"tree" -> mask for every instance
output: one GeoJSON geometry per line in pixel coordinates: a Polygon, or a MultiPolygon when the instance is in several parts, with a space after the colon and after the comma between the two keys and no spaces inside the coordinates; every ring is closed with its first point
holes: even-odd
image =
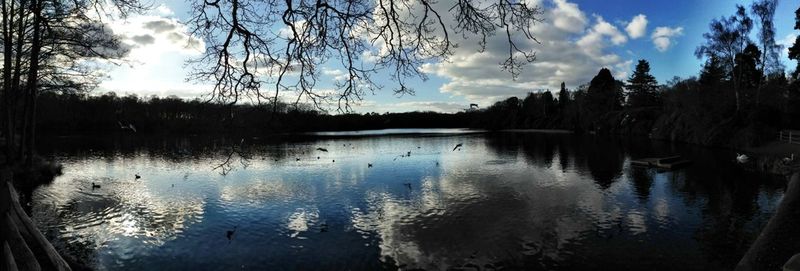
{"type": "Polygon", "coordinates": [[[756,15],[760,28],[758,34],[759,42],[763,53],[761,57],[761,69],[763,73],[768,75],[776,73],[782,73],[784,68],[780,60],[780,52],[783,48],[783,45],[776,44],[775,37],[774,16],[778,2],[777,0],[761,0],[756,2],[752,3],[751,8],[752,12],[756,15]]]}
{"type": "Polygon", "coordinates": [[[704,33],[705,43],[697,47],[695,54],[697,58],[710,57],[716,57],[720,59],[726,69],[731,75],[736,103],[736,110],[739,111],[740,105],[739,75],[734,70],[736,55],[742,52],[750,42],[749,34],[753,27],[753,21],[747,14],[746,10],[742,5],[737,5],[737,10],[735,14],[726,18],[714,19],[710,24],[710,32],[704,33]]]}
{"type": "Polygon", "coordinates": [[[351,103],[380,87],[371,78],[376,72],[386,70],[395,84],[394,92],[401,95],[414,93],[406,81],[413,77],[426,78],[420,67],[426,62],[448,59],[456,45],[452,37],[478,38],[480,47],[484,48],[489,38],[499,31],[508,47],[508,56],[500,66],[516,77],[524,64],[535,60],[535,53],[518,41],[536,41],[530,27],[539,20],[541,9],[524,1],[502,0],[498,1],[472,0],[442,1],[381,0],[323,1],[299,0],[274,1],[268,0],[211,0],[207,1],[194,1],[191,9],[194,16],[188,20],[192,33],[203,38],[207,46],[204,55],[190,63],[196,68],[190,79],[214,83],[211,99],[228,103],[235,103],[243,99],[276,101],[280,92],[293,91],[299,93],[296,103],[304,97],[317,106],[324,102],[336,102],[340,111],[349,111],[351,103]],[[314,89],[322,66],[338,66],[345,70],[346,79],[336,82],[336,93],[327,95],[314,89]]]}
{"type": "Polygon", "coordinates": [[[744,105],[747,105],[757,100],[757,89],[760,87],[763,76],[759,68],[761,56],[761,52],[755,44],[751,43],[750,42],[743,52],[737,54],[735,60],[735,74],[739,74],[739,86],[742,96],[741,100],[744,105]]]}
{"type": "Polygon", "coordinates": [[[643,59],[639,60],[632,74],[627,81],[626,87],[629,91],[628,96],[628,104],[632,107],[637,107],[654,106],[660,103],[657,91],[658,87],[658,84],[654,76],[650,74],[650,68],[649,63],[643,59]]]}
{"type": "Polygon", "coordinates": [[[570,102],[570,96],[569,92],[566,88],[564,82],[562,82],[558,96],[558,105],[559,109],[563,111],[567,106],[570,102]]]}
{"type": "Polygon", "coordinates": [[[623,97],[621,85],[612,75],[609,69],[603,67],[599,72],[591,81],[586,94],[587,110],[588,108],[590,114],[597,116],[612,111],[621,109],[621,106],[623,97]]]}
{"type": "MultiPolygon", "coordinates": [[[[793,78],[797,78],[800,73],[800,36],[797,36],[794,43],[788,50],[788,58],[798,61],[796,67],[792,74],[793,78]]],[[[800,30],[800,7],[795,12],[795,23],[794,30],[800,30]]]]}
{"type": "Polygon", "coordinates": [[[26,163],[32,163],[35,136],[36,102],[42,91],[57,89],[63,91],[93,84],[98,77],[96,72],[87,66],[100,64],[102,60],[121,57],[127,52],[127,48],[121,44],[118,37],[113,35],[108,27],[103,24],[101,18],[108,18],[112,12],[124,16],[131,12],[137,12],[146,9],[135,0],[116,0],[110,1],[88,0],[66,1],[24,0],[0,0],[2,8],[2,53],[4,58],[2,80],[2,99],[4,107],[1,120],[4,139],[4,151],[9,162],[14,162],[25,159],[26,163]]]}

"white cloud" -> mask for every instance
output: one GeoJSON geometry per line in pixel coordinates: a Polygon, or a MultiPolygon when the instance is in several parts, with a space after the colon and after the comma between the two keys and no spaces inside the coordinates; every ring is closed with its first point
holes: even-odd
{"type": "MultiPolygon", "coordinates": [[[[531,42],[522,44],[524,49],[533,49],[537,54],[537,60],[524,67],[517,81],[512,81],[509,73],[502,70],[497,65],[507,57],[507,41],[502,37],[490,37],[487,41],[486,53],[479,53],[469,46],[470,42],[461,42],[459,47],[449,61],[423,64],[421,70],[448,80],[438,90],[454,97],[463,97],[469,102],[475,102],[487,106],[495,101],[514,96],[521,97],[532,91],[546,89],[556,91],[563,81],[570,88],[589,82],[601,68],[606,67],[612,70],[614,76],[620,79],[626,77],[632,62],[607,49],[611,46],[619,46],[627,42],[627,36],[615,26],[607,22],[601,16],[594,16],[596,22],[587,31],[584,24],[581,28],[555,27],[557,9],[547,9],[543,15],[543,22],[536,24],[531,30],[541,42],[541,44],[531,42]]],[[[577,5],[561,0],[554,0],[556,6],[577,7],[577,5]]],[[[584,14],[579,10],[573,10],[571,14],[584,14]]]]}
{"type": "Polygon", "coordinates": [[[778,45],[782,45],[784,49],[781,53],[782,56],[788,56],[788,48],[792,47],[794,44],[796,40],[798,35],[794,33],[791,33],[786,35],[783,39],[777,40],[776,42],[778,45]]]}
{"type": "Polygon", "coordinates": [[[683,35],[683,28],[681,27],[672,28],[668,27],[657,27],[653,32],[651,36],[652,41],[656,49],[660,52],[665,52],[673,43],[673,38],[683,35]]]}
{"type": "Polygon", "coordinates": [[[157,15],[166,16],[173,16],[175,13],[168,7],[164,4],[163,3],[156,7],[155,10],[157,13],[157,15]]]}
{"type": "Polygon", "coordinates": [[[378,103],[371,101],[364,101],[354,107],[355,111],[363,113],[376,112],[376,113],[393,112],[429,111],[448,113],[453,113],[462,111],[467,108],[469,108],[469,104],[463,103],[439,101],[416,101],[392,103],[378,103]]]}
{"type": "Polygon", "coordinates": [[[632,19],[627,25],[625,29],[631,39],[636,39],[641,37],[646,34],[646,29],[648,21],[645,15],[639,14],[632,19]]]}
{"type": "Polygon", "coordinates": [[[202,53],[205,47],[202,40],[189,34],[188,27],[175,19],[153,14],[133,16],[125,20],[112,20],[110,26],[114,32],[124,37],[122,41],[132,47],[126,59],[130,61],[129,65],[113,66],[108,73],[111,79],[101,83],[99,91],[114,91],[121,94],[126,93],[135,93],[140,96],[157,95],[161,96],[176,95],[183,98],[193,98],[208,94],[211,87],[206,85],[195,85],[184,81],[189,72],[183,65],[185,61],[202,53]]]}
{"type": "Polygon", "coordinates": [[[587,19],[585,15],[579,8],[577,4],[573,3],[569,3],[565,0],[554,0],[556,7],[552,12],[553,24],[556,27],[562,30],[574,33],[579,33],[583,31],[587,22],[587,19]]]}

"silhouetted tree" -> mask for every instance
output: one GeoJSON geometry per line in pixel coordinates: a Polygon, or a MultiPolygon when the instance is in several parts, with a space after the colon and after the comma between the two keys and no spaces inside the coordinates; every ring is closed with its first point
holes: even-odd
{"type": "Polygon", "coordinates": [[[739,111],[741,105],[740,100],[739,76],[734,69],[736,55],[744,51],[745,47],[750,43],[749,34],[753,27],[753,21],[747,14],[746,9],[738,4],[736,14],[729,17],[723,17],[719,19],[714,19],[710,24],[710,32],[704,33],[705,43],[696,48],[695,54],[697,58],[710,57],[718,57],[724,65],[726,69],[731,75],[733,83],[733,89],[736,102],[736,110],[739,111]]]}
{"type": "Polygon", "coordinates": [[[750,42],[743,52],[736,54],[736,64],[734,68],[735,74],[738,74],[738,85],[742,94],[741,97],[741,103],[747,105],[755,101],[757,89],[761,83],[762,74],[758,67],[760,66],[761,53],[756,45],[750,42]]]}
{"type": "Polygon", "coordinates": [[[596,116],[608,112],[621,109],[623,97],[622,88],[614,78],[609,69],[603,67],[599,72],[591,81],[587,91],[586,102],[591,115],[592,114],[596,116]]]}
{"type": "Polygon", "coordinates": [[[535,40],[530,27],[538,21],[542,10],[523,1],[491,1],[475,0],[441,1],[370,0],[328,1],[295,0],[281,1],[259,0],[214,0],[210,1],[194,1],[191,8],[193,16],[188,21],[193,34],[203,37],[207,45],[204,54],[193,63],[196,70],[191,79],[214,83],[210,98],[229,103],[251,98],[255,102],[277,99],[280,92],[295,91],[315,105],[328,101],[337,103],[339,110],[348,111],[351,103],[377,88],[371,77],[377,70],[387,70],[395,84],[394,91],[398,94],[414,93],[406,82],[409,77],[426,78],[420,68],[421,64],[433,60],[447,59],[453,53],[454,41],[450,38],[460,36],[477,38],[481,47],[485,46],[487,37],[499,32],[504,36],[508,46],[508,56],[500,66],[516,77],[524,64],[535,60],[535,53],[521,46],[520,40],[535,40]],[[336,83],[336,92],[330,95],[315,90],[320,68],[332,65],[338,66],[345,70],[346,78],[336,83]],[[450,24],[449,16],[456,21],[450,24]]]}
{"type": "Polygon", "coordinates": [[[566,87],[564,82],[562,82],[558,96],[558,104],[559,110],[564,111],[567,106],[570,102],[570,95],[566,87]]]}
{"type": "MultiPolygon", "coordinates": [[[[788,50],[788,57],[791,59],[796,60],[797,64],[795,69],[792,74],[793,78],[797,79],[800,72],[800,36],[797,36],[793,44],[788,50]]],[[[800,7],[795,12],[795,23],[794,30],[800,30],[800,7]]]]}
{"type": "Polygon", "coordinates": [[[646,60],[642,59],[637,64],[632,74],[627,81],[626,87],[629,91],[628,96],[628,104],[632,107],[637,107],[654,106],[659,104],[659,96],[657,92],[658,84],[654,76],[650,74],[650,68],[649,64],[646,60]]]}
{"type": "Polygon", "coordinates": [[[774,15],[778,4],[778,0],[759,0],[751,4],[751,10],[756,15],[760,28],[758,32],[758,39],[763,53],[760,60],[761,65],[760,69],[766,74],[782,73],[784,69],[783,65],[780,60],[780,52],[783,48],[783,46],[775,43],[775,38],[774,15]]]}
{"type": "Polygon", "coordinates": [[[127,49],[103,22],[100,18],[125,16],[130,12],[137,12],[145,9],[137,0],[87,1],[0,0],[2,7],[2,33],[3,51],[2,98],[4,107],[2,121],[5,153],[9,161],[15,162],[24,158],[28,164],[32,160],[36,136],[35,123],[37,107],[37,97],[43,91],[54,90],[65,91],[78,89],[86,85],[92,85],[98,77],[95,67],[101,60],[122,57],[127,49]]]}

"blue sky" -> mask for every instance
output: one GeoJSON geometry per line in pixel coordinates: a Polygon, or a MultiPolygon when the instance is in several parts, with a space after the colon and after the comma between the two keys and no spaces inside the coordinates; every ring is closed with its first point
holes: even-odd
{"type": "MultiPolygon", "coordinates": [[[[428,110],[452,112],[466,108],[472,102],[488,107],[492,102],[512,96],[523,96],[528,92],[544,89],[555,90],[563,80],[570,89],[585,84],[603,67],[609,67],[618,79],[626,78],[639,58],[650,61],[652,72],[662,84],[674,76],[687,77],[696,75],[702,63],[693,53],[696,47],[703,42],[702,34],[708,30],[708,25],[712,19],[733,14],[736,2],[749,8],[751,1],[700,1],[680,0],[662,1],[606,0],[600,1],[554,0],[526,0],[545,7],[544,21],[534,27],[533,32],[542,43],[528,45],[537,52],[538,60],[527,66],[518,80],[512,80],[510,74],[500,70],[498,63],[502,60],[502,46],[491,46],[503,40],[490,41],[485,53],[475,51],[475,41],[462,40],[450,62],[427,63],[421,67],[430,77],[428,81],[412,80],[411,84],[416,91],[415,95],[394,96],[390,88],[393,83],[384,76],[375,77],[387,88],[365,97],[354,109],[359,112],[372,112],[428,110]]],[[[122,35],[133,48],[129,56],[130,64],[111,68],[108,72],[109,78],[102,83],[96,93],[112,91],[122,94],[153,95],[193,98],[210,92],[210,86],[193,84],[184,80],[188,71],[184,66],[184,61],[198,56],[205,44],[195,37],[190,37],[181,21],[188,17],[188,2],[181,0],[155,1],[155,9],[146,14],[111,23],[115,33],[122,35]],[[146,23],[160,21],[165,28],[148,27],[146,23]]],[[[781,0],[777,9],[775,20],[777,42],[794,41],[794,12],[800,5],[800,1],[781,0]]],[[[332,78],[323,78],[318,87],[322,89],[331,88],[332,78]]],[[[785,65],[791,70],[795,65],[784,57],[785,65]]],[[[439,4],[447,4],[448,0],[441,0],[439,4]]],[[[330,68],[330,74],[335,74],[335,68],[330,68]]]]}

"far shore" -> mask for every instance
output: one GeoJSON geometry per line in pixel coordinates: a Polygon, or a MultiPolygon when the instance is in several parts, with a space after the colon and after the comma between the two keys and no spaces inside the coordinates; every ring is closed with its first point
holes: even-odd
{"type": "Polygon", "coordinates": [[[499,132],[512,132],[533,133],[543,133],[562,134],[570,134],[574,133],[574,132],[570,130],[558,129],[502,129],[504,130],[499,130],[499,132]]]}

